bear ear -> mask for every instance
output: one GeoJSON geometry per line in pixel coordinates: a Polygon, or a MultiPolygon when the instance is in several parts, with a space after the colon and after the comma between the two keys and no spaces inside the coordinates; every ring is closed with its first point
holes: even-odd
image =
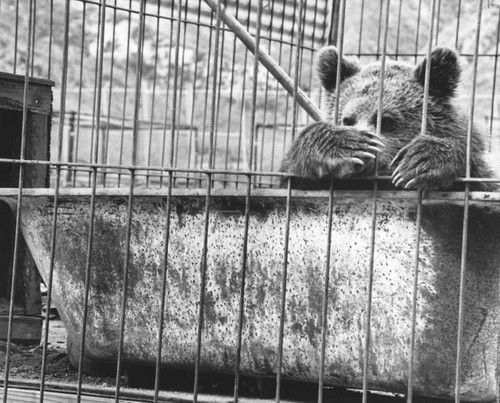
{"type": "MultiPolygon", "coordinates": [[[[432,51],[430,61],[431,64],[430,71],[429,94],[434,96],[443,97],[452,97],[455,93],[460,77],[461,70],[459,65],[457,53],[453,50],[448,48],[437,48],[432,51]]],[[[427,59],[424,59],[421,63],[416,66],[414,73],[415,78],[423,87],[425,84],[425,74],[427,59]]]]}
{"type": "MultiPolygon", "coordinates": [[[[338,52],[335,46],[328,46],[318,50],[317,61],[317,66],[316,66],[319,77],[324,88],[328,91],[333,91],[336,86],[336,82],[338,62],[338,52]]],[[[340,82],[341,82],[359,72],[360,68],[356,62],[342,58],[341,65],[341,69],[340,82]]]]}

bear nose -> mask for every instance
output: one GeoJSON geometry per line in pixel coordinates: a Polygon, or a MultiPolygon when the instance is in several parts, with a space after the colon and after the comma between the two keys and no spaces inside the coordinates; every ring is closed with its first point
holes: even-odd
{"type": "Polygon", "coordinates": [[[359,121],[353,126],[357,129],[361,131],[374,132],[375,132],[376,128],[371,124],[365,121],[359,121]]]}
{"type": "Polygon", "coordinates": [[[353,116],[347,116],[342,119],[342,124],[345,126],[355,126],[356,124],[356,118],[353,116]]]}

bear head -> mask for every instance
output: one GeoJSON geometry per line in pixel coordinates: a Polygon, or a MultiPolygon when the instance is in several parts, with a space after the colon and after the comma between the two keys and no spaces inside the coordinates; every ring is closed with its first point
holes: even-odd
{"type": "MultiPolygon", "coordinates": [[[[316,67],[321,84],[328,94],[328,120],[333,121],[338,68],[340,68],[339,78],[338,121],[334,123],[344,126],[352,126],[358,129],[376,132],[377,128],[381,78],[381,62],[376,62],[361,66],[357,60],[341,58],[340,63],[337,49],[331,45],[318,51],[316,67]]],[[[379,173],[388,175],[390,161],[399,150],[422,132],[421,128],[427,59],[422,60],[418,65],[386,59],[383,84],[383,110],[380,125],[380,134],[386,146],[386,152],[379,156],[379,173]]],[[[439,132],[439,126],[456,121],[457,117],[452,103],[460,78],[460,68],[456,52],[446,48],[437,48],[430,55],[430,74],[428,86],[429,99],[426,132],[439,132]]]]}

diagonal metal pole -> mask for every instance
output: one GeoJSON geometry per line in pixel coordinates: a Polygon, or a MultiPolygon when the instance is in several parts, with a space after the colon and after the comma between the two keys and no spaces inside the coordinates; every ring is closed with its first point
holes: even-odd
{"type": "Polygon", "coordinates": [[[314,120],[319,121],[323,120],[323,114],[308,96],[298,87],[295,95],[294,80],[287,74],[271,56],[259,47],[255,46],[255,39],[235,17],[227,11],[226,7],[222,4],[219,7],[218,2],[222,0],[204,0],[207,5],[211,8],[213,12],[217,12],[218,6],[220,9],[220,18],[242,42],[252,54],[258,53],[258,57],[261,62],[266,68],[291,96],[296,95],[297,102],[314,120]]]}

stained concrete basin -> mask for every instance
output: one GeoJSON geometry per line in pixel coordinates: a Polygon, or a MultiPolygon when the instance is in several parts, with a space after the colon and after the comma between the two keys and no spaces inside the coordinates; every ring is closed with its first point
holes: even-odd
{"type": "MultiPolygon", "coordinates": [[[[463,201],[423,200],[415,330],[414,393],[428,396],[453,397],[455,384],[463,212],[463,201]]],[[[392,199],[399,194],[382,192],[377,204],[368,378],[370,388],[405,393],[408,380],[416,231],[416,199],[392,199]]],[[[362,385],[373,202],[363,193],[336,194],[334,205],[326,341],[325,380],[328,384],[358,387],[362,385]]],[[[327,242],[328,196],[324,193],[306,193],[292,199],[290,224],[282,373],[285,378],[317,382],[320,370],[321,328],[327,242]]],[[[500,203],[471,202],[464,293],[465,310],[461,370],[461,398],[483,402],[497,398],[496,378],[499,325],[500,203]]],[[[250,202],[241,368],[244,374],[271,375],[276,374],[286,220],[286,199],[283,191],[256,191],[250,202]]],[[[201,348],[201,369],[231,373],[235,367],[243,251],[245,199],[243,193],[214,191],[209,210],[204,318],[201,348]]],[[[163,338],[162,363],[167,366],[194,368],[197,346],[197,327],[200,293],[206,200],[203,192],[173,192],[171,207],[163,338]]],[[[164,260],[167,201],[166,193],[138,189],[133,202],[123,360],[153,365],[156,357],[164,260]]],[[[128,198],[125,191],[101,192],[96,197],[86,344],[87,357],[114,360],[117,356],[126,243],[128,198]]],[[[54,270],[54,298],[71,338],[81,340],[88,236],[90,225],[90,191],[63,190],[59,201],[54,270]]],[[[51,196],[30,197],[28,191],[22,202],[22,230],[42,276],[47,282],[50,265],[53,200],[51,196]]]]}

